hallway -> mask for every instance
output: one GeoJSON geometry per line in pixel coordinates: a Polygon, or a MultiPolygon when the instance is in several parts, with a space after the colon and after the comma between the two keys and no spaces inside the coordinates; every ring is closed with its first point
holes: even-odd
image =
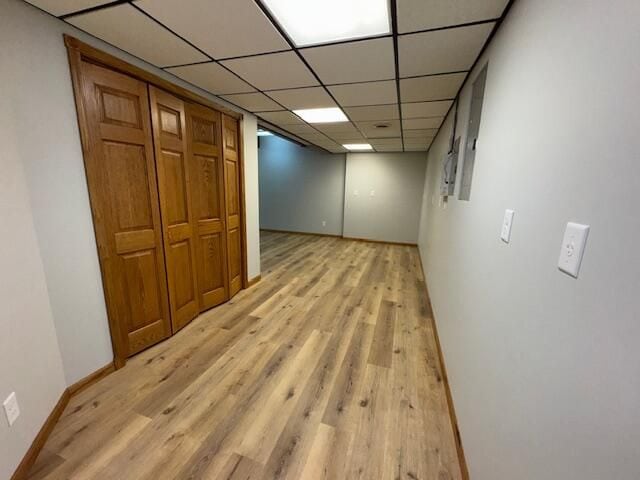
{"type": "Polygon", "coordinates": [[[460,470],[428,301],[417,248],[346,240],[340,238],[261,232],[262,280],[255,286],[239,293],[232,301],[200,316],[180,333],[132,358],[125,366],[72,399],[31,471],[30,479],[182,479],[190,478],[227,479],[461,479],[460,470]]]}

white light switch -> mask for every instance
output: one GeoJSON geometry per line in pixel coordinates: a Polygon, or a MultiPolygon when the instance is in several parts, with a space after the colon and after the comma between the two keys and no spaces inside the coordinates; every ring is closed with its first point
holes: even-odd
{"type": "Polygon", "coordinates": [[[5,400],[3,403],[4,408],[6,417],[10,427],[12,425],[20,415],[20,411],[15,392],[12,392],[5,400]]]}
{"type": "Polygon", "coordinates": [[[501,238],[505,243],[509,243],[510,239],[513,220],[514,214],[514,210],[507,209],[505,212],[501,233],[501,238]]]}
{"type": "Polygon", "coordinates": [[[590,227],[586,225],[568,222],[562,243],[558,265],[559,269],[567,273],[572,276],[577,278],[583,256],[584,250],[590,227]]]}

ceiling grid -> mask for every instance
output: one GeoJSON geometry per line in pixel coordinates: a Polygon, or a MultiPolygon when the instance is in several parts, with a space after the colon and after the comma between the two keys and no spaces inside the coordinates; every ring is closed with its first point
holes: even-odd
{"type": "Polygon", "coordinates": [[[297,46],[266,5],[267,0],[191,0],[187,3],[176,0],[27,0],[33,5],[115,46],[237,106],[256,115],[261,125],[302,144],[312,144],[331,152],[345,152],[344,143],[370,143],[375,151],[427,151],[431,143],[468,76],[511,4],[510,0],[389,0],[390,32],[358,38],[336,40],[327,43],[297,46]],[[330,124],[308,124],[292,112],[297,109],[339,107],[349,122],[330,124]],[[203,15],[207,8],[217,15],[203,15]]]}

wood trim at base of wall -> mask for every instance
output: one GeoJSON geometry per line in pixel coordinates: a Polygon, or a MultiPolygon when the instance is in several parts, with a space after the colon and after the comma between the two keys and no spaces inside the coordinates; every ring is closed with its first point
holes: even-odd
{"type": "Polygon", "coordinates": [[[295,231],[272,229],[261,228],[260,231],[278,233],[297,234],[302,235],[319,236],[337,238],[343,238],[341,235],[321,233],[307,232],[295,231]]]}
{"type": "Polygon", "coordinates": [[[247,288],[249,288],[253,286],[258,283],[261,279],[261,274],[260,274],[256,276],[249,280],[248,279],[247,288]]]}
{"type": "Polygon", "coordinates": [[[70,395],[73,396],[79,393],[87,388],[115,371],[115,367],[113,362],[112,362],[83,378],[78,381],[67,388],[70,395]]]}
{"type": "Polygon", "coordinates": [[[363,238],[343,236],[342,238],[348,240],[354,241],[365,242],[385,244],[392,245],[407,246],[411,246],[416,247],[417,245],[416,243],[404,242],[400,242],[388,241],[378,240],[363,238]]]}
{"type": "Polygon", "coordinates": [[[376,240],[363,238],[351,237],[341,235],[321,233],[307,232],[295,231],[272,229],[261,228],[260,231],[268,232],[281,233],[294,234],[316,236],[322,236],[326,237],[339,238],[347,240],[365,242],[385,244],[393,245],[408,246],[417,246],[417,243],[399,242],[376,240]]]}
{"type": "Polygon", "coordinates": [[[443,382],[447,401],[450,420],[454,434],[458,459],[463,480],[469,480],[469,473],[457,420],[445,363],[436,323],[435,318],[435,313],[432,305],[422,260],[421,253],[418,249],[421,270],[425,286],[425,291],[431,312],[431,322],[440,364],[441,365],[443,382]]]}
{"type": "Polygon", "coordinates": [[[10,480],[22,480],[26,479],[38,456],[69,402],[71,398],[116,370],[113,361],[111,363],[90,374],[67,388],[63,391],[57,403],[49,415],[13,474],[10,480]]]}

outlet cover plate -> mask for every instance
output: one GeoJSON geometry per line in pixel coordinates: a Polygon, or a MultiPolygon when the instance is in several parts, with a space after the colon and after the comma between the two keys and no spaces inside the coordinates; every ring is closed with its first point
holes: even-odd
{"type": "Polygon", "coordinates": [[[15,392],[12,392],[5,400],[3,403],[4,410],[9,426],[12,426],[19,416],[20,415],[20,411],[15,392]]]}
{"type": "Polygon", "coordinates": [[[558,262],[558,266],[560,270],[576,278],[579,272],[590,227],[585,225],[569,222],[567,225],[561,247],[561,250],[558,262]]]}

